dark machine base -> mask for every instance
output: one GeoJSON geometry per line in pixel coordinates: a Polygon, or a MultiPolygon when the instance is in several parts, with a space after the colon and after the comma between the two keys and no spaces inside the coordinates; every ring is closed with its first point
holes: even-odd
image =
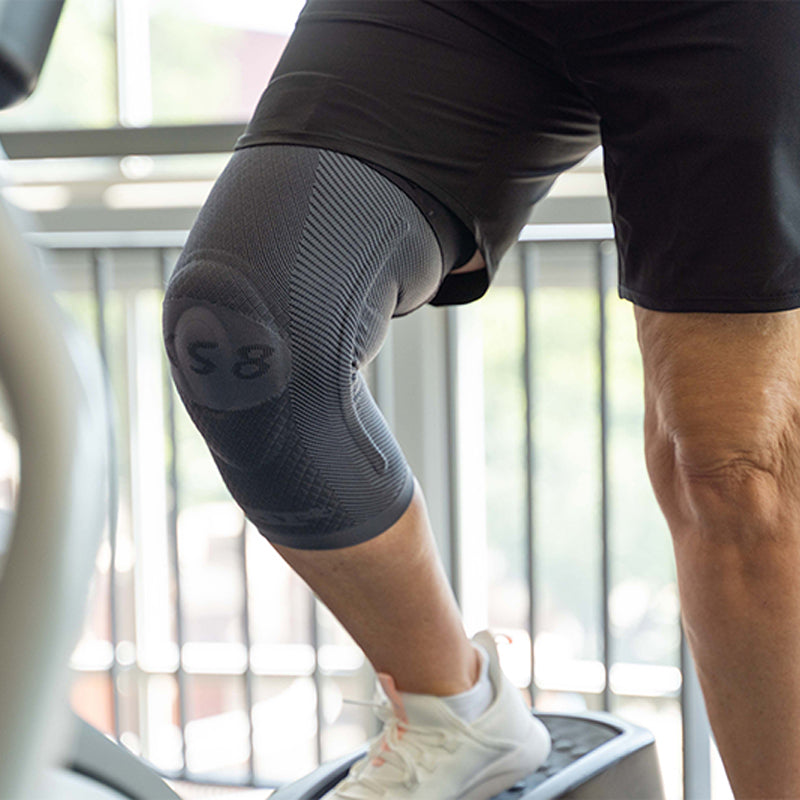
{"type": "MultiPolygon", "coordinates": [[[[553,800],[560,798],[579,800],[664,800],[653,735],[648,731],[605,713],[559,714],[535,713],[547,727],[553,740],[553,749],[546,763],[523,781],[496,796],[493,800],[553,800]]],[[[277,791],[270,800],[317,800],[344,779],[349,769],[367,751],[365,746],[360,751],[324,765],[302,779],[277,791]]]]}

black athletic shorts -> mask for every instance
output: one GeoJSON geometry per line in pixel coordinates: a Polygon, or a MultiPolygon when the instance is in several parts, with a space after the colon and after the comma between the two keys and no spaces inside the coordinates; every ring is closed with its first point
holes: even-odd
{"type": "Polygon", "coordinates": [[[514,243],[535,202],[546,194],[556,177],[602,143],[620,262],[620,294],[640,305],[666,311],[774,311],[800,306],[800,2],[779,0],[690,2],[461,2],[457,0],[309,0],[238,148],[276,142],[334,149],[362,159],[409,180],[445,204],[472,233],[488,264],[487,273],[446,277],[433,303],[469,302],[484,293],[503,253],[514,243]]]}

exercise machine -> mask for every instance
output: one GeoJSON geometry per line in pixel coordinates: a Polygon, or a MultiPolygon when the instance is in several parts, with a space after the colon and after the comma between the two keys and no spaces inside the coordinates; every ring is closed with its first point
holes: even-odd
{"type": "MultiPolygon", "coordinates": [[[[0,202],[0,372],[20,447],[20,490],[16,512],[0,514],[0,712],[0,796],[6,800],[49,798],[91,800],[179,800],[177,796],[146,764],[65,710],[68,660],[80,632],[92,572],[105,518],[104,487],[109,472],[103,371],[97,351],[68,323],[54,300],[45,270],[24,240],[12,212],[0,202]]],[[[0,0],[0,109],[21,101],[33,91],[50,45],[64,0],[0,0]]]]}
{"type": "MultiPolygon", "coordinates": [[[[102,487],[108,478],[107,433],[103,369],[96,351],[66,322],[51,293],[46,274],[23,239],[8,209],[0,202],[0,370],[20,444],[21,490],[16,514],[0,512],[0,640],[0,797],[9,800],[50,797],[62,800],[177,800],[178,796],[146,763],[64,709],[68,660],[82,621],[95,553],[99,545],[105,514],[102,487]]],[[[497,796],[496,800],[551,800],[558,797],[603,800],[663,800],[663,796],[652,734],[609,714],[537,714],[551,732],[554,746],[548,761],[524,781],[497,796]]],[[[59,17],[64,0],[0,0],[0,109],[20,101],[33,91],[59,17]]],[[[320,768],[275,793],[272,800],[317,800],[344,778],[351,765],[366,752],[366,747],[320,768]]]]}

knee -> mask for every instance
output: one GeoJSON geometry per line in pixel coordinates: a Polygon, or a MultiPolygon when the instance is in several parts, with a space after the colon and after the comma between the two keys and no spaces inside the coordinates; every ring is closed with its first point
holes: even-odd
{"type": "Polygon", "coordinates": [[[676,425],[666,426],[651,414],[646,426],[646,452],[648,467],[656,494],[675,538],[701,537],[707,544],[747,548],[782,541],[793,533],[793,521],[800,512],[800,407],[791,412],[772,416],[755,412],[748,420],[739,416],[731,423],[721,410],[713,417],[689,414],[676,425]]]}
{"type": "Polygon", "coordinates": [[[229,412],[252,408],[280,395],[286,387],[291,366],[291,356],[285,332],[261,295],[242,272],[214,260],[199,258],[181,266],[167,287],[163,308],[163,334],[173,376],[183,399],[190,408],[229,412]]]}
{"type": "Polygon", "coordinates": [[[217,252],[186,256],[167,288],[163,308],[164,333],[172,374],[190,416],[205,439],[232,495],[265,537],[288,547],[316,550],[350,546],[380,534],[396,521],[409,503],[413,489],[410,472],[401,451],[361,382],[353,385],[354,361],[357,337],[341,331],[368,331],[377,326],[361,325],[357,316],[347,313],[348,326],[331,311],[314,316],[279,303],[278,292],[257,291],[248,274],[217,252]]]}

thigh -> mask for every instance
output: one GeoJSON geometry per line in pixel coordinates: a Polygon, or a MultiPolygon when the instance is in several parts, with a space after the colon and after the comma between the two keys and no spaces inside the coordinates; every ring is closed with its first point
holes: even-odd
{"type": "Polygon", "coordinates": [[[691,2],[583,3],[571,66],[600,113],[607,175],[621,258],[622,295],[647,308],[669,311],[746,312],[783,310],[800,306],[800,2],[691,2]]]}

